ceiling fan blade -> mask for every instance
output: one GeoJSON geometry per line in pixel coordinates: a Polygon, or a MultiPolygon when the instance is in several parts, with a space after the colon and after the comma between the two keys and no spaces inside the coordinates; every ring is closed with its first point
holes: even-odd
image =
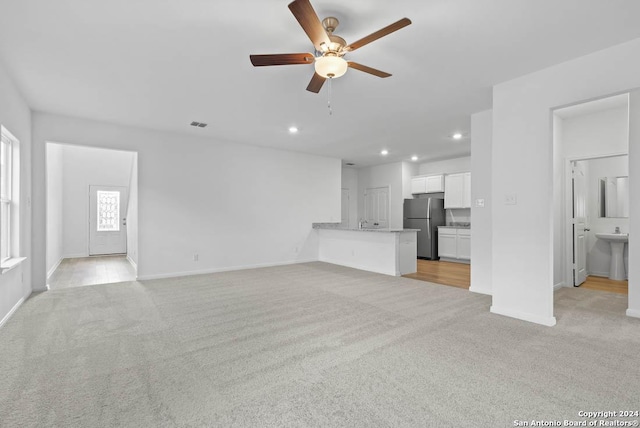
{"type": "Polygon", "coordinates": [[[306,90],[311,92],[318,93],[321,89],[323,85],[326,80],[325,78],[316,73],[315,72],[309,84],[306,89],[306,90]]]}
{"type": "Polygon", "coordinates": [[[352,68],[361,71],[383,78],[389,77],[392,75],[391,74],[360,64],[355,62],[349,61],[348,64],[349,68],[352,68]]]}
{"type": "Polygon", "coordinates": [[[310,64],[314,62],[314,55],[310,53],[292,53],[288,54],[274,54],[254,55],[250,55],[250,59],[252,64],[257,67],[260,66],[288,65],[303,64],[310,64]]]}
{"type": "Polygon", "coordinates": [[[385,36],[390,34],[411,24],[411,20],[407,18],[404,18],[367,36],[345,47],[345,50],[353,51],[378,39],[385,36]]]}
{"type": "Polygon", "coordinates": [[[291,11],[316,48],[318,50],[322,50],[320,45],[324,44],[328,46],[331,42],[327,34],[309,0],[296,0],[291,3],[288,6],[291,11]]]}

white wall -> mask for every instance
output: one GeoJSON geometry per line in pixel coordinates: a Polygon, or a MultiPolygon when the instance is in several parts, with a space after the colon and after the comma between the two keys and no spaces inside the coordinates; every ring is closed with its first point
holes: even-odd
{"type": "MultiPolygon", "coordinates": [[[[567,241],[568,216],[570,215],[571,199],[570,186],[566,171],[568,159],[584,159],[599,156],[624,153],[628,153],[628,106],[617,108],[609,109],[563,119],[554,114],[553,118],[554,158],[554,221],[554,286],[573,286],[570,261],[571,249],[567,241]]],[[[594,241],[594,228],[587,235],[589,240],[594,241]]]]}
{"type": "Polygon", "coordinates": [[[402,179],[403,199],[412,199],[413,197],[411,190],[411,180],[413,176],[419,175],[419,165],[412,163],[406,162],[402,162],[402,179]]]}
{"type": "Polygon", "coordinates": [[[138,164],[137,166],[138,157],[137,153],[134,153],[131,165],[129,188],[129,201],[127,209],[127,257],[132,264],[137,270],[138,256],[138,164]]]}
{"type": "Polygon", "coordinates": [[[462,157],[438,161],[426,162],[419,165],[419,175],[436,174],[446,174],[463,172],[467,172],[471,171],[471,156],[465,156],[467,157],[462,157]]]}
{"type": "Polygon", "coordinates": [[[492,197],[492,161],[491,157],[492,137],[492,111],[488,110],[471,115],[471,156],[470,169],[472,178],[471,187],[471,196],[472,200],[471,215],[473,219],[472,228],[471,251],[471,280],[470,291],[486,294],[492,294],[492,208],[495,202],[492,197]],[[478,207],[474,202],[478,199],[484,199],[484,207],[478,207]]]}
{"type": "Polygon", "coordinates": [[[358,186],[358,172],[356,168],[344,167],[342,169],[341,188],[349,190],[349,227],[353,228],[357,227],[359,220],[361,216],[358,211],[358,197],[359,193],[358,186]]]}
{"type": "Polygon", "coordinates": [[[559,288],[565,286],[573,286],[573,277],[568,275],[567,262],[569,255],[567,252],[566,241],[567,215],[565,195],[569,191],[567,180],[565,173],[565,164],[567,161],[564,154],[563,131],[563,119],[554,114],[552,120],[553,131],[552,135],[553,155],[553,250],[554,257],[553,274],[553,280],[554,288],[559,288]]]}
{"type": "Polygon", "coordinates": [[[33,264],[34,286],[41,289],[45,282],[45,247],[46,225],[44,183],[44,146],[47,141],[138,152],[138,275],[139,279],[279,264],[317,259],[317,237],[311,230],[312,222],[335,222],[340,220],[340,200],[341,170],[340,160],[214,140],[153,131],[43,113],[34,113],[33,118],[33,161],[34,259],[33,264]],[[192,259],[196,252],[200,256],[197,262],[192,259]]]}
{"type": "Polygon", "coordinates": [[[63,206],[63,146],[56,144],[48,144],[46,147],[47,165],[46,163],[47,183],[47,228],[46,257],[47,279],[51,276],[62,259],[64,255],[64,247],[63,224],[64,215],[63,206]]]}
{"type": "Polygon", "coordinates": [[[125,187],[129,186],[132,165],[134,153],[129,151],[112,150],[74,145],[62,145],[64,174],[63,179],[63,210],[64,214],[63,233],[63,249],[65,258],[82,257],[89,257],[89,185],[120,186],[125,187]]]}
{"type": "Polygon", "coordinates": [[[363,168],[358,170],[358,213],[364,213],[364,193],[367,188],[389,187],[390,208],[389,219],[389,228],[403,228],[403,204],[404,202],[402,162],[394,163],[363,168]]]}
{"type": "MultiPolygon", "coordinates": [[[[4,274],[0,275],[0,323],[24,299],[31,293],[31,216],[31,112],[26,102],[9,76],[0,63],[0,123],[20,141],[19,153],[20,159],[20,211],[19,226],[20,230],[19,249],[19,255],[28,258],[21,265],[4,274]]],[[[45,264],[44,258],[41,262],[43,273],[42,283],[44,284],[45,264]]],[[[44,188],[44,181],[40,184],[44,188]]],[[[43,199],[42,204],[46,203],[43,199]]]]}
{"type": "MultiPolygon", "coordinates": [[[[628,156],[617,156],[613,157],[592,159],[583,162],[588,163],[587,174],[587,225],[590,230],[587,234],[587,270],[589,274],[600,276],[608,276],[610,269],[611,250],[608,242],[596,238],[595,234],[603,232],[608,233],[613,233],[617,225],[623,233],[628,233],[629,227],[629,218],[602,218],[598,216],[599,194],[599,179],[603,177],[622,176],[628,176],[628,156]]],[[[627,261],[627,253],[625,249],[625,261],[627,261]]]]}
{"type": "MultiPolygon", "coordinates": [[[[630,236],[629,245],[629,261],[628,268],[629,283],[628,306],[627,315],[640,318],[640,239],[630,238],[633,236],[640,236],[640,198],[636,197],[630,197],[630,203],[629,232],[630,236]]],[[[640,189],[640,172],[636,166],[640,164],[640,90],[636,90],[630,93],[629,102],[629,164],[635,167],[630,169],[629,178],[630,195],[637,195],[640,189]]]]}
{"type": "MultiPolygon", "coordinates": [[[[513,194],[517,199],[517,205],[495,204],[493,214],[493,312],[547,325],[554,325],[553,306],[553,250],[553,192],[552,109],[558,107],[621,92],[640,86],[640,38],[632,41],[539,71],[495,86],[493,92],[493,144],[492,155],[493,177],[492,183],[493,197],[496,201],[504,201],[505,196],[513,194]]],[[[640,164],[640,159],[630,158],[630,164],[640,164]]],[[[630,252],[630,265],[634,255],[630,252]]],[[[635,285],[630,280],[630,288],[635,285]]]]}

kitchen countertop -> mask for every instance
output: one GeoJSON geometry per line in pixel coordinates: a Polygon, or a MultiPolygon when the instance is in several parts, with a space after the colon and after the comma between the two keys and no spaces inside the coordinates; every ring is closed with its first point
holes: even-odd
{"type": "Polygon", "coordinates": [[[340,223],[313,223],[312,225],[312,229],[334,230],[347,231],[366,232],[389,233],[415,232],[421,231],[419,229],[387,229],[383,228],[379,229],[363,228],[364,229],[344,227],[340,227],[340,223]]]}
{"type": "Polygon", "coordinates": [[[469,229],[472,227],[470,226],[452,226],[446,225],[448,226],[438,226],[438,228],[445,228],[462,229],[469,229]]]}

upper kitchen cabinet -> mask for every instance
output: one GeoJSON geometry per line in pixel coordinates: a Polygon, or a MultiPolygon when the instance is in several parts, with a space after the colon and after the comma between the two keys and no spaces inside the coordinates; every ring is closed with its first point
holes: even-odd
{"type": "Polygon", "coordinates": [[[444,177],[441,173],[440,175],[424,176],[413,177],[411,181],[411,193],[413,194],[436,193],[444,191],[444,177]]]}
{"type": "Polygon", "coordinates": [[[471,208],[471,176],[470,172],[463,173],[449,174],[445,176],[445,195],[444,206],[446,209],[465,208],[471,208]]]}

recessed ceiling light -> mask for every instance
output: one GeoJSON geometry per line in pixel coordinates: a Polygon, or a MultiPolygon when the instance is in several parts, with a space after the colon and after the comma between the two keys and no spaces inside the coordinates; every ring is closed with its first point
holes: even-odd
{"type": "Polygon", "coordinates": [[[415,156],[415,155],[411,157],[412,162],[413,161],[417,161],[418,160],[418,156],[415,156]]]}
{"type": "Polygon", "coordinates": [[[298,132],[298,128],[294,126],[293,126],[289,128],[289,132],[293,134],[294,134],[298,132]]]}
{"type": "Polygon", "coordinates": [[[384,156],[388,155],[389,151],[388,153],[388,150],[385,149],[381,151],[380,154],[384,156]]]}
{"type": "Polygon", "coordinates": [[[460,133],[457,133],[453,134],[452,138],[456,140],[460,140],[462,138],[462,134],[460,133]]]}

